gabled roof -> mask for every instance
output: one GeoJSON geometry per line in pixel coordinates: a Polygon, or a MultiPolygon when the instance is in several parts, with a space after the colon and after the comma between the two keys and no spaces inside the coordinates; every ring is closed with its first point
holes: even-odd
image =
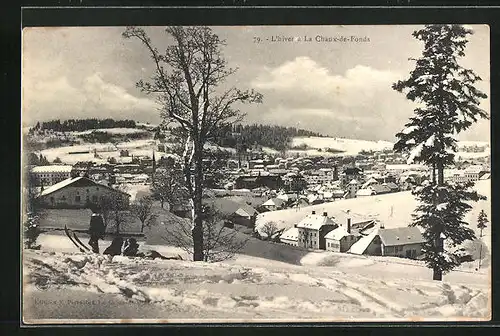
{"type": "Polygon", "coordinates": [[[380,194],[391,192],[391,190],[388,186],[384,185],[373,185],[369,187],[375,192],[375,193],[380,194]]]}
{"type": "Polygon", "coordinates": [[[279,198],[272,198],[261,205],[266,206],[281,206],[285,201],[283,199],[279,198]]]}
{"type": "Polygon", "coordinates": [[[253,216],[254,213],[255,215],[255,211],[253,211],[241,208],[239,208],[233,213],[242,217],[246,217],[249,216],[249,217],[253,216]]]}
{"type": "Polygon", "coordinates": [[[236,214],[245,217],[249,215],[252,216],[258,212],[251,206],[244,203],[241,203],[231,199],[223,197],[219,197],[214,199],[205,199],[205,202],[210,205],[212,205],[219,211],[223,214],[228,215],[236,214]]]}
{"type": "Polygon", "coordinates": [[[391,189],[398,189],[399,187],[398,185],[393,182],[389,182],[385,184],[387,185],[386,186],[390,188],[391,189]]]}
{"type": "Polygon", "coordinates": [[[481,180],[490,179],[491,177],[491,173],[486,173],[480,177],[481,180]]]}
{"type": "Polygon", "coordinates": [[[348,252],[351,253],[360,255],[363,254],[374,239],[378,234],[378,230],[375,230],[368,235],[361,238],[351,246],[348,252]]]}
{"type": "Polygon", "coordinates": [[[131,196],[129,194],[117,189],[112,188],[106,185],[98,183],[86,177],[82,176],[78,177],[72,178],[69,178],[53,185],[43,191],[40,195],[41,198],[41,196],[45,196],[69,186],[72,185],[76,184],[78,182],[85,182],[89,184],[87,185],[91,185],[100,187],[104,188],[123,194],[127,196],[131,196]]]}
{"type": "Polygon", "coordinates": [[[294,227],[292,227],[284,232],[280,237],[282,239],[292,240],[297,241],[298,239],[299,233],[298,228],[294,227]]]}
{"type": "Polygon", "coordinates": [[[343,173],[349,175],[356,174],[358,174],[362,173],[362,169],[357,167],[348,167],[344,169],[343,173]]]}
{"type": "Polygon", "coordinates": [[[325,225],[335,225],[335,223],[330,217],[317,214],[308,214],[303,220],[299,222],[297,226],[298,228],[302,228],[313,229],[318,230],[325,225]]]}
{"type": "Polygon", "coordinates": [[[349,236],[360,236],[360,234],[359,233],[355,231],[351,231],[351,233],[348,233],[346,228],[343,226],[341,226],[337,228],[329,232],[329,233],[325,235],[325,239],[341,240],[343,238],[349,236]]]}
{"type": "Polygon", "coordinates": [[[368,181],[363,184],[362,189],[365,189],[369,186],[373,184],[378,184],[379,182],[374,178],[370,178],[368,181]]]}
{"type": "Polygon", "coordinates": [[[379,229],[379,235],[383,244],[386,246],[394,246],[411,244],[424,243],[425,240],[420,231],[417,227],[399,227],[401,228],[383,229],[379,229]]]}

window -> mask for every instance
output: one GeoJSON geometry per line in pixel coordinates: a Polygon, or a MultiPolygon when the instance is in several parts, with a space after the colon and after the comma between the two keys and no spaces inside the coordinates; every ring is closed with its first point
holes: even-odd
{"type": "Polygon", "coordinates": [[[80,196],[78,195],[76,196],[75,197],[75,201],[76,203],[80,203],[81,201],[80,196]]]}

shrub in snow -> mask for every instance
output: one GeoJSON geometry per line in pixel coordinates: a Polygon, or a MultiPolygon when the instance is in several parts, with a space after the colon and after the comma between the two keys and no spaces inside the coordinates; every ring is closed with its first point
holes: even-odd
{"type": "Polygon", "coordinates": [[[23,237],[24,243],[25,248],[30,249],[40,249],[40,245],[36,245],[37,239],[41,232],[38,224],[39,216],[32,213],[28,213],[27,218],[24,224],[24,233],[23,237]]]}

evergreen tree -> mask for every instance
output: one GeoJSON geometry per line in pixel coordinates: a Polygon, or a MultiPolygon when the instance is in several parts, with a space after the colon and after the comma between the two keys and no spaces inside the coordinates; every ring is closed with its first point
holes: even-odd
{"type": "Polygon", "coordinates": [[[460,186],[448,184],[444,180],[444,168],[454,162],[454,154],[457,150],[455,135],[468,128],[480,118],[488,119],[488,114],[479,107],[480,100],[488,96],[473,86],[482,79],[471,70],[464,68],[458,63],[459,58],[465,55],[464,51],[467,43],[467,36],[474,32],[459,25],[427,25],[422,29],[414,32],[413,36],[424,43],[424,50],[421,58],[413,59],[416,63],[415,69],[411,71],[408,79],[394,83],[393,88],[397,91],[405,93],[407,99],[417,103],[418,107],[414,110],[415,114],[406,125],[405,129],[396,135],[398,140],[394,146],[394,150],[408,154],[408,162],[421,162],[432,168],[432,183],[417,191],[417,197],[421,203],[417,209],[417,214],[412,225],[420,226],[425,230],[424,237],[428,240],[424,250],[426,264],[433,269],[433,280],[442,280],[442,274],[452,269],[460,262],[451,253],[444,250],[443,238],[452,246],[459,244],[465,240],[475,238],[473,231],[465,227],[466,223],[461,220],[469,209],[462,201],[469,200],[477,200],[480,196],[469,190],[474,184],[460,186]]]}
{"type": "Polygon", "coordinates": [[[484,236],[483,235],[483,228],[484,230],[487,226],[488,225],[485,225],[489,223],[486,212],[483,210],[481,210],[480,214],[479,212],[477,227],[478,228],[480,229],[480,237],[484,236]]]}
{"type": "Polygon", "coordinates": [[[444,184],[438,185],[428,182],[417,190],[416,197],[419,203],[413,216],[413,221],[409,226],[419,226],[424,229],[423,235],[427,242],[424,245],[425,261],[428,267],[434,269],[438,269],[443,273],[448,272],[460,264],[459,257],[454,249],[465,241],[475,239],[474,231],[468,227],[468,223],[464,221],[465,214],[473,208],[467,201],[477,201],[485,198],[472,189],[475,183],[470,182],[462,184],[445,182],[444,184]],[[445,251],[444,246],[445,240],[449,245],[449,249],[445,251]]]}

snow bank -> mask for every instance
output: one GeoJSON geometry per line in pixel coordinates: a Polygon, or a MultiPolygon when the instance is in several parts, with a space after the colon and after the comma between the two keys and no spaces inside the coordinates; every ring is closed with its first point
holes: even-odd
{"type": "MultiPolygon", "coordinates": [[[[164,318],[168,318],[170,308],[199,320],[200,316],[218,316],[222,319],[231,319],[235,316],[248,316],[246,320],[267,318],[275,321],[306,320],[312,321],[367,320],[407,320],[415,318],[438,320],[455,319],[487,319],[490,315],[489,288],[469,279],[467,284],[443,283],[426,280],[409,281],[408,273],[399,265],[398,274],[381,280],[378,274],[364,275],[358,271],[369,268],[358,260],[364,259],[357,257],[334,269],[318,267],[286,265],[275,262],[262,263],[257,268],[242,264],[242,259],[232,262],[212,264],[183,261],[152,261],[122,257],[112,257],[59,252],[25,251],[23,264],[26,277],[25,296],[35,292],[30,289],[49,291],[56,288],[62,292],[73,289],[116,296],[132,303],[143,303],[156,306],[167,314],[164,318]]],[[[94,313],[81,311],[79,317],[85,320],[94,313]]],[[[377,272],[382,274],[380,264],[377,272]]]]}

